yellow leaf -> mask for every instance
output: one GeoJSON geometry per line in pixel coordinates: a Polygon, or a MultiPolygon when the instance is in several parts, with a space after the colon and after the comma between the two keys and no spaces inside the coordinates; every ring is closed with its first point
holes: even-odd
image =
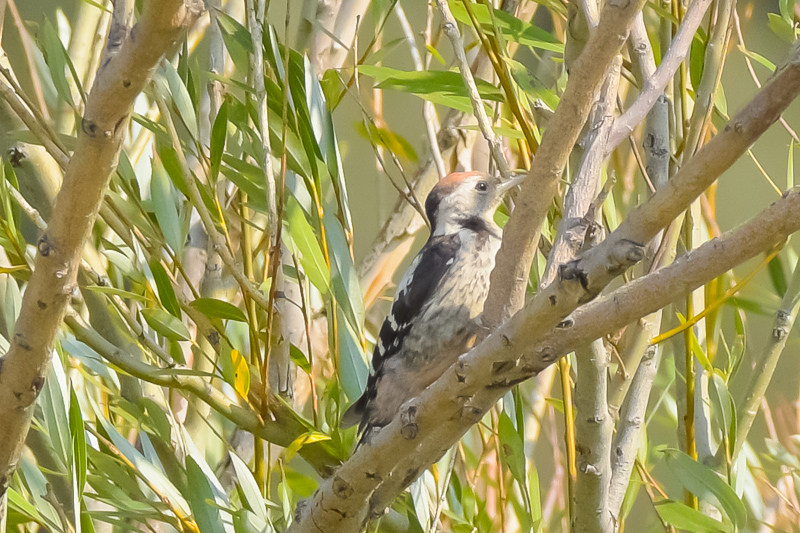
{"type": "Polygon", "coordinates": [[[24,265],[17,265],[19,266],[1,267],[0,268],[0,274],[9,274],[20,271],[29,271],[28,267],[24,265]]]}
{"type": "Polygon", "coordinates": [[[231,353],[231,358],[233,363],[234,375],[234,385],[235,389],[240,396],[244,398],[247,398],[250,386],[250,371],[247,363],[245,359],[239,351],[234,349],[231,353]]]}
{"type": "Polygon", "coordinates": [[[285,450],[285,460],[288,461],[299,451],[302,446],[316,442],[328,440],[332,440],[329,436],[322,433],[312,431],[303,434],[296,438],[285,450]]]}

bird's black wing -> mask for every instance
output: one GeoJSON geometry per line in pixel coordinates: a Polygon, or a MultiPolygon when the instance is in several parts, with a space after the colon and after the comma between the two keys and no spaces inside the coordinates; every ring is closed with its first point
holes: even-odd
{"type": "Polygon", "coordinates": [[[399,284],[396,295],[389,314],[383,323],[373,355],[373,370],[377,372],[385,360],[402,350],[404,339],[424,305],[433,295],[452,264],[460,245],[460,239],[457,233],[449,235],[432,237],[419,253],[399,284]]]}
{"type": "Polygon", "coordinates": [[[457,233],[449,235],[431,237],[416,257],[400,282],[389,314],[382,324],[372,359],[373,372],[370,374],[364,394],[348,409],[342,420],[342,426],[346,427],[358,423],[368,403],[375,397],[377,382],[381,375],[384,362],[402,350],[404,339],[413,325],[415,319],[425,304],[433,295],[453,263],[461,243],[457,233]]]}

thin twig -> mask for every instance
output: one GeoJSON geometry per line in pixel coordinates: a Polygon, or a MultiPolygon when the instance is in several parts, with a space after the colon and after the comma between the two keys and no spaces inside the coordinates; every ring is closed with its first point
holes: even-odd
{"type": "Polygon", "coordinates": [[[489,318],[487,327],[493,328],[523,307],[529,274],[538,245],[540,233],[569,156],[593,105],[597,93],[604,82],[607,68],[620,51],[630,23],[643,6],[644,0],[626,2],[607,2],[602,11],[598,27],[571,69],[566,89],[555,114],[549,122],[538,153],[517,197],[515,209],[505,227],[502,245],[496,257],[496,265],[491,276],[491,287],[484,308],[483,316],[489,318]]]}
{"type": "Polygon", "coordinates": [[[269,232],[271,236],[277,232],[276,227],[279,222],[276,218],[277,209],[276,188],[272,162],[272,152],[268,119],[268,99],[265,87],[264,70],[264,48],[262,44],[266,5],[265,0],[248,0],[248,19],[253,42],[253,71],[252,82],[255,90],[258,118],[258,126],[261,136],[262,150],[260,164],[265,174],[267,196],[269,232]]]}
{"type": "Polygon", "coordinates": [[[32,107],[22,91],[16,83],[13,76],[8,69],[0,67],[0,71],[9,83],[0,80],[0,95],[34,135],[40,140],[47,151],[64,171],[67,167],[69,157],[66,150],[61,144],[56,134],[52,131],[44,118],[35,107],[32,107]]]}
{"type": "Polygon", "coordinates": [[[676,35],[656,72],[645,80],[645,84],[636,100],[615,123],[606,150],[608,154],[621,143],[645,117],[659,96],[663,94],[664,89],[682,63],[689,51],[694,35],[702,21],[712,0],[695,0],[690,6],[676,35]]]}
{"type": "Polygon", "coordinates": [[[227,245],[226,239],[217,229],[209,211],[206,207],[201,195],[194,177],[189,169],[178,134],[169,111],[162,97],[156,93],[156,99],[164,121],[176,152],[185,184],[189,192],[193,207],[197,210],[209,238],[225,264],[229,269],[243,291],[265,310],[269,308],[269,301],[255,284],[245,276],[240,266],[236,261],[227,245]]]}
{"type": "Polygon", "coordinates": [[[451,42],[462,77],[466,85],[475,116],[482,134],[488,144],[494,160],[500,174],[505,179],[510,179],[510,170],[499,141],[492,128],[481,97],[479,93],[466,56],[457,23],[450,10],[447,0],[437,0],[437,4],[444,18],[443,26],[444,30],[451,42]]]}
{"type": "Polygon", "coordinates": [[[47,224],[41,216],[38,210],[31,206],[18,190],[13,187],[9,187],[10,194],[20,207],[39,229],[43,231],[47,229],[47,224]]]}
{"type": "MultiPolygon", "coordinates": [[[[743,51],[747,52],[747,50],[741,29],[740,19],[737,10],[733,10],[733,16],[734,28],[736,32],[739,43],[743,51]]],[[[749,72],[757,88],[761,88],[762,85],[753,67],[752,61],[750,57],[747,53],[743,53],[744,59],[749,72]]],[[[800,142],[800,137],[782,116],[779,120],[784,128],[791,136],[795,142],[800,142]]],[[[800,6],[796,6],[797,10],[800,6]]]]}
{"type": "MultiPolygon", "coordinates": [[[[447,173],[438,142],[436,133],[440,126],[438,120],[435,115],[433,104],[426,100],[423,103],[423,115],[426,127],[426,132],[433,160],[440,178],[444,177],[447,173]]],[[[425,67],[415,41],[413,30],[400,3],[397,2],[394,9],[409,46],[409,50],[416,69],[418,71],[424,71],[425,67]]]]}
{"type": "Polygon", "coordinates": [[[771,335],[754,369],[743,400],[741,404],[737,406],[738,420],[736,426],[736,435],[730,458],[731,462],[735,462],[745,443],[759,409],[762,400],[774,373],[800,309],[800,263],[795,268],[793,275],[782,300],[780,307],[775,313],[771,335]]]}

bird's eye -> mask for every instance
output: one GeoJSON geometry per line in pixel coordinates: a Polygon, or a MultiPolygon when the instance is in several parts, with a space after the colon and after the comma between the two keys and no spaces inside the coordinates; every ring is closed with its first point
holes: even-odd
{"type": "Polygon", "coordinates": [[[488,190],[488,185],[486,181],[479,181],[476,185],[475,189],[481,192],[484,192],[488,190]]]}

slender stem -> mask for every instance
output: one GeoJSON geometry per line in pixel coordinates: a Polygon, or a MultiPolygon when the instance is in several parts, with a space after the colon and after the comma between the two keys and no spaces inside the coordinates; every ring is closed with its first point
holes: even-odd
{"type": "Polygon", "coordinates": [[[771,334],[752,374],[743,399],[737,408],[738,416],[736,436],[730,462],[735,463],[746,441],[767,389],[784,349],[800,308],[800,262],[798,262],[783,298],[780,307],[775,314],[771,334]]]}
{"type": "Polygon", "coordinates": [[[492,128],[481,97],[476,86],[465,51],[457,23],[450,10],[447,0],[437,0],[437,4],[444,19],[444,30],[451,42],[462,77],[466,85],[475,116],[482,134],[488,144],[498,170],[502,177],[506,179],[510,178],[510,171],[499,141],[492,128]]]}
{"type": "Polygon", "coordinates": [[[573,396],[573,388],[570,374],[571,366],[569,360],[565,357],[558,360],[558,364],[560,380],[562,391],[562,398],[564,413],[564,424],[565,428],[564,439],[566,460],[567,482],[567,507],[568,517],[570,522],[576,517],[575,500],[575,485],[577,476],[576,457],[576,443],[575,410],[573,396]]]}
{"type": "MultiPolygon", "coordinates": [[[[483,31],[472,9],[470,0],[461,0],[476,32],[491,62],[507,101],[509,108],[524,136],[529,147],[529,151],[535,154],[538,149],[539,145],[529,125],[529,118],[523,113],[507,67],[507,54],[501,51],[497,41],[493,36],[487,36],[483,31]]],[[[485,0],[484,3],[492,19],[494,15],[493,7],[485,0]]]]}
{"type": "Polygon", "coordinates": [[[249,28],[252,36],[254,55],[253,53],[252,83],[255,90],[258,121],[258,128],[260,132],[262,145],[261,157],[259,162],[265,174],[268,211],[268,230],[270,235],[274,235],[277,230],[277,214],[276,188],[272,162],[272,152],[268,119],[268,99],[265,86],[263,34],[265,26],[265,17],[266,5],[265,0],[247,0],[247,5],[249,28]]]}
{"type": "Polygon", "coordinates": [[[694,0],[685,14],[681,25],[655,73],[644,80],[644,85],[639,95],[632,105],[616,121],[606,149],[608,154],[621,143],[645,117],[683,62],[689,51],[694,35],[702,21],[712,0],[694,0]]]}
{"type": "MultiPolygon", "coordinates": [[[[426,100],[423,103],[423,114],[425,121],[427,136],[432,158],[440,178],[446,175],[446,169],[437,138],[436,133],[440,126],[432,103],[426,100]]],[[[409,46],[409,51],[417,71],[424,71],[426,67],[424,65],[414,37],[413,30],[402,6],[399,1],[395,6],[394,10],[409,46]]]]}
{"type": "Polygon", "coordinates": [[[224,263],[229,269],[243,291],[263,308],[268,309],[269,301],[244,273],[228,247],[225,236],[218,231],[209,211],[203,200],[195,179],[190,170],[176,129],[169,111],[160,95],[155,96],[164,121],[176,152],[185,184],[189,192],[190,199],[193,206],[197,211],[212,244],[214,251],[218,252],[224,263]]]}

